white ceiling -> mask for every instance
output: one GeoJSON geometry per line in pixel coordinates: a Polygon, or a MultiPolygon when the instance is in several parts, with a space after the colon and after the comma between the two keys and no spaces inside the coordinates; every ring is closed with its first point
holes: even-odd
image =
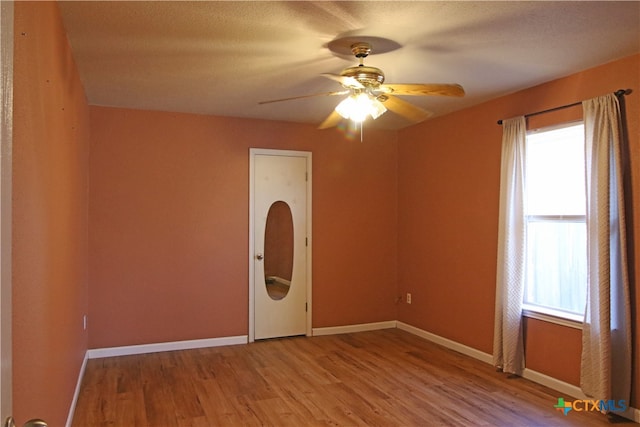
{"type": "MultiPolygon", "coordinates": [[[[319,74],[339,73],[343,68],[357,64],[355,58],[330,51],[328,43],[341,38],[373,37],[392,40],[400,48],[376,55],[376,44],[365,63],[383,69],[388,83],[460,83],[466,90],[465,98],[421,97],[403,97],[407,101],[439,115],[474,105],[493,98],[636,53],[640,52],[640,1],[529,1],[413,1],[409,2],[391,1],[274,1],[144,1],[73,1],[60,3],[63,19],[89,102],[95,105],[266,119],[320,124],[342,97],[318,97],[261,105],[260,101],[340,90],[340,84],[319,74]]],[[[402,128],[410,123],[392,113],[386,113],[375,122],[377,128],[402,128]]],[[[392,45],[381,42],[378,50],[392,45]]]]}

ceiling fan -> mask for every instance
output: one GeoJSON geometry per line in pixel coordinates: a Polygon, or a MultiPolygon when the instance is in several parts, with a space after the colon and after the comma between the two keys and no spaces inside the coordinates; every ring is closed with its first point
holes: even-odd
{"type": "Polygon", "coordinates": [[[463,88],[458,84],[383,84],[385,77],[383,71],[378,68],[364,65],[364,60],[370,53],[372,48],[370,43],[364,42],[357,42],[351,45],[351,51],[359,61],[359,65],[346,68],[339,74],[324,73],[323,76],[338,82],[343,86],[343,90],[258,102],[262,104],[321,96],[348,95],[319,126],[319,130],[335,126],[343,119],[350,119],[356,122],[362,122],[369,116],[375,119],[388,110],[392,111],[415,123],[421,122],[432,114],[399,98],[395,95],[420,96],[447,96],[462,97],[465,93],[463,88]]]}

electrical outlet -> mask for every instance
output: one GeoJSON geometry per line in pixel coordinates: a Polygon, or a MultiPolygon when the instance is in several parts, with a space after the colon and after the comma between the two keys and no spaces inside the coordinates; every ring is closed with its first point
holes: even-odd
{"type": "Polygon", "coordinates": [[[406,300],[407,304],[411,304],[412,302],[412,300],[411,293],[407,293],[406,296],[406,300]]]}

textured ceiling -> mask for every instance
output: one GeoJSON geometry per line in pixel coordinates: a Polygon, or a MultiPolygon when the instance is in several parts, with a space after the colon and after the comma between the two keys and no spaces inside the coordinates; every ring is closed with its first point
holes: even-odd
{"type": "MultiPolygon", "coordinates": [[[[90,105],[98,105],[300,122],[320,124],[342,97],[318,97],[261,105],[260,101],[340,90],[339,83],[323,77],[320,73],[339,73],[343,68],[357,64],[354,58],[329,50],[330,42],[343,37],[367,36],[391,40],[391,44],[379,47],[389,52],[376,54],[376,45],[365,63],[383,69],[388,83],[459,83],[467,90],[465,98],[407,97],[403,99],[438,115],[468,107],[493,98],[636,53],[640,52],[640,1],[563,1],[553,2],[411,1],[318,2],[184,1],[72,1],[59,3],[66,28],[90,105]]],[[[375,122],[377,128],[402,128],[410,123],[392,113],[386,113],[375,122]]]]}

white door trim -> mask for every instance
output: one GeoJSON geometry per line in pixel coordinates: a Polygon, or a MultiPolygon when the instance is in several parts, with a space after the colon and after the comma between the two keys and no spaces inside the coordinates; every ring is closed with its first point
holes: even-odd
{"type": "Polygon", "coordinates": [[[1,319],[0,340],[0,356],[1,360],[0,385],[0,423],[12,413],[12,337],[11,333],[12,303],[11,295],[12,289],[11,279],[12,273],[11,229],[12,225],[12,141],[13,119],[13,54],[14,18],[13,1],[0,1],[0,70],[1,74],[0,95],[0,220],[0,315],[1,319]]]}
{"type": "Polygon", "coordinates": [[[306,249],[307,304],[306,321],[306,336],[312,336],[312,330],[312,223],[312,152],[250,148],[249,165],[249,188],[250,192],[249,209],[249,245],[248,249],[249,277],[249,316],[248,341],[252,343],[255,339],[255,311],[254,288],[255,284],[254,247],[254,220],[253,216],[255,191],[254,176],[255,156],[260,155],[285,156],[292,157],[302,157],[306,158],[308,175],[306,193],[307,191],[306,210],[307,214],[306,223],[306,234],[308,239],[306,249]]]}

